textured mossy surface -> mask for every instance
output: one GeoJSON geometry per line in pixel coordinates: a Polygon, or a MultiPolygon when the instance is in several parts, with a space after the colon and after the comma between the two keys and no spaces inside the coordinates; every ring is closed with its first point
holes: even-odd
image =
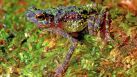
{"type": "MultiPolygon", "coordinates": [[[[43,9],[60,6],[60,5],[67,6],[76,5],[76,6],[89,4],[92,0],[0,0],[0,76],[5,77],[43,77],[41,76],[47,77],[54,73],[55,69],[62,63],[65,57],[70,45],[69,40],[58,35],[48,32],[43,32],[33,23],[29,22],[26,18],[25,13],[28,7],[33,6],[43,9]]],[[[137,39],[137,17],[131,12],[121,8],[116,5],[121,0],[116,0],[113,2],[111,2],[115,0],[104,0],[102,3],[101,0],[94,0],[99,3],[100,3],[104,6],[108,6],[108,8],[110,3],[113,6],[109,10],[111,17],[111,37],[114,40],[107,44],[98,36],[92,36],[87,34],[83,35],[83,40],[79,42],[71,59],[69,67],[64,76],[65,77],[136,77],[137,75],[137,39]]]]}

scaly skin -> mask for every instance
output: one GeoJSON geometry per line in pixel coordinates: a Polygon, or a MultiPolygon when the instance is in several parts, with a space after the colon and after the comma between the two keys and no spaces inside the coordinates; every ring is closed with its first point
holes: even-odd
{"type": "Polygon", "coordinates": [[[89,33],[89,34],[94,35],[99,31],[103,34],[105,40],[109,40],[110,39],[109,34],[109,21],[108,17],[109,13],[105,10],[105,8],[99,5],[95,4],[87,4],[89,5],[81,6],[77,7],[77,6],[57,7],[59,8],[50,8],[43,10],[38,9],[34,7],[29,8],[26,14],[28,20],[37,24],[39,28],[44,28],[44,32],[45,30],[48,31],[53,32],[62,36],[66,38],[68,38],[72,45],[71,45],[69,50],[63,63],[55,70],[55,74],[54,77],[62,77],[65,72],[67,69],[69,65],[70,59],[77,45],[77,39],[75,39],[70,35],[68,34],[70,33],[83,31],[86,27],[88,29],[89,33]]]}

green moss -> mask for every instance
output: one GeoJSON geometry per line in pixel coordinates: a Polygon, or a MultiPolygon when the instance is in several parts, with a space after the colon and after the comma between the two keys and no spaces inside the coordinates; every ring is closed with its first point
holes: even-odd
{"type": "MultiPolygon", "coordinates": [[[[42,34],[42,30],[38,29],[36,25],[28,21],[27,20],[25,16],[25,11],[21,10],[23,9],[25,10],[29,7],[33,5],[37,7],[42,9],[52,7],[56,7],[60,5],[64,5],[64,1],[71,1],[67,4],[70,5],[76,5],[81,6],[81,0],[57,0],[56,2],[49,0],[10,0],[12,1],[6,0],[2,0],[4,1],[3,5],[0,9],[0,14],[2,13],[1,9],[5,11],[1,18],[0,23],[6,25],[6,27],[1,29],[1,26],[0,29],[0,66],[5,70],[3,71],[2,72],[0,68],[0,74],[2,73],[3,76],[6,76],[11,73],[11,69],[11,68],[16,67],[14,68],[19,68],[20,71],[14,72],[12,70],[12,72],[16,74],[19,73],[20,77],[42,77],[42,74],[45,67],[47,68],[48,73],[53,72],[58,65],[65,59],[65,56],[69,48],[70,44],[71,43],[67,43],[68,40],[63,38],[59,38],[55,41],[56,45],[53,49],[51,47],[51,50],[47,51],[46,48],[49,45],[50,41],[43,44],[44,40],[54,38],[47,33],[42,34]],[[66,43],[69,45],[64,45],[64,43],[66,43]],[[5,43],[3,44],[2,39],[5,43]],[[10,36],[13,35],[13,37],[10,36]]],[[[105,45],[103,41],[97,36],[93,36],[86,34],[84,37],[83,41],[79,42],[72,57],[70,62],[70,66],[66,72],[65,77],[81,77],[79,76],[97,77],[108,76],[109,74],[113,77],[117,77],[118,72],[119,73],[126,77],[130,76],[133,77],[137,76],[136,73],[136,66],[137,64],[132,65],[132,67],[127,70],[125,70],[126,66],[119,67],[115,67],[112,65],[117,63],[115,62],[111,64],[111,61],[109,60],[110,52],[112,55],[112,49],[117,47],[117,44],[113,43],[105,45]],[[122,74],[121,73],[120,71],[122,71],[122,74]],[[104,61],[104,66],[103,64],[104,61]],[[109,64],[110,61],[110,66],[109,64]]],[[[124,13],[126,12],[122,11],[119,7],[114,7],[109,10],[109,11],[112,21],[117,19],[120,16],[124,18],[120,21],[116,22],[116,24],[118,23],[118,26],[123,29],[125,33],[128,34],[130,28],[135,27],[136,27],[137,23],[137,17],[135,16],[130,12],[124,13]]],[[[120,60],[124,60],[125,58],[126,57],[121,54],[121,56],[116,57],[120,60]]],[[[86,4],[90,4],[90,0],[85,0],[86,4]]],[[[112,1],[110,0],[105,0],[104,4],[105,3],[108,3],[112,1]]],[[[117,26],[117,25],[113,25],[113,26],[117,26]]],[[[112,40],[115,41],[116,43],[116,40],[112,40]]],[[[116,3],[113,4],[116,5],[116,3]]],[[[113,54],[114,55],[117,53],[113,54]]]]}

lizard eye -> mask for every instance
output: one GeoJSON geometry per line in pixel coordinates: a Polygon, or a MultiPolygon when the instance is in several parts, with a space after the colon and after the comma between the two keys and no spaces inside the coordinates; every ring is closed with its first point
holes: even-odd
{"type": "Polygon", "coordinates": [[[43,14],[38,14],[37,13],[36,18],[40,20],[44,20],[45,19],[45,15],[43,14]]]}

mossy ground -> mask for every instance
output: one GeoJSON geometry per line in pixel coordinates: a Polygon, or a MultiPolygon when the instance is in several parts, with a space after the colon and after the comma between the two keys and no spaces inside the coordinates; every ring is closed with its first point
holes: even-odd
{"type": "MultiPolygon", "coordinates": [[[[37,7],[42,9],[50,7],[56,7],[60,5],[80,5],[90,3],[90,0],[0,0],[0,76],[5,77],[40,77],[44,76],[47,77],[54,73],[55,68],[61,64],[64,59],[70,44],[68,40],[60,36],[47,32],[43,33],[40,29],[38,29],[36,25],[28,21],[25,16],[25,12],[28,7],[33,5],[37,7]],[[66,43],[64,46],[64,42],[66,43]]],[[[137,77],[137,56],[137,37],[136,39],[137,31],[137,17],[132,14],[131,12],[120,8],[120,7],[116,6],[117,2],[112,4],[114,5],[109,11],[112,17],[111,28],[111,35],[114,41],[108,44],[105,44],[103,40],[99,37],[98,36],[84,35],[84,39],[81,45],[80,41],[71,59],[70,65],[67,71],[66,72],[65,77],[137,77]]],[[[106,5],[110,3],[115,0],[104,0],[103,4],[106,5]]],[[[102,0],[97,0],[100,1],[102,0]]]]}

